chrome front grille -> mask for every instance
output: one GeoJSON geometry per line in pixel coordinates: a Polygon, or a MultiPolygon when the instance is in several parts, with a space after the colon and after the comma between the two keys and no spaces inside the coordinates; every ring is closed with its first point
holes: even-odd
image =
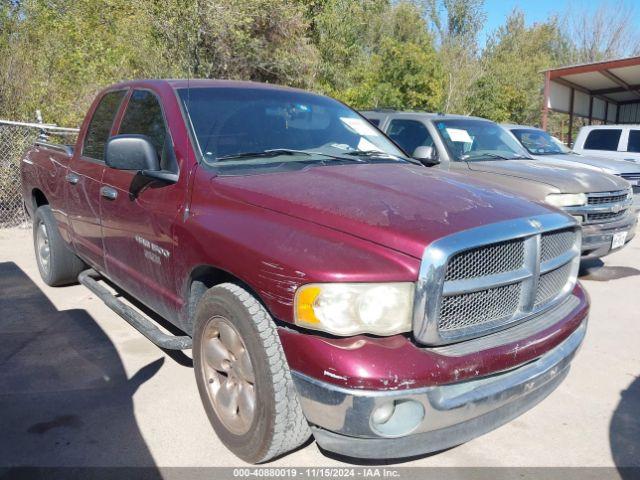
{"type": "Polygon", "coordinates": [[[627,209],[616,212],[605,212],[591,213],[587,214],[587,219],[586,223],[596,223],[608,221],[613,221],[619,219],[623,217],[627,214],[627,209]]]}
{"type": "Polygon", "coordinates": [[[524,246],[522,241],[518,240],[512,240],[467,251],[459,254],[452,258],[447,265],[446,280],[457,280],[465,278],[472,278],[512,271],[522,267],[524,263],[524,246]]]}
{"type": "Polygon", "coordinates": [[[588,205],[598,205],[611,203],[624,202],[627,198],[627,191],[623,191],[617,193],[608,195],[596,196],[590,195],[588,198],[588,205]]]}
{"type": "Polygon", "coordinates": [[[559,302],[570,293],[576,280],[580,254],[580,230],[574,222],[559,214],[550,214],[528,219],[519,219],[480,227],[447,237],[435,242],[425,250],[416,295],[416,308],[414,320],[414,334],[419,342],[435,345],[455,342],[489,333],[524,320],[559,302]]]}
{"type": "Polygon", "coordinates": [[[618,190],[620,191],[589,193],[587,196],[587,204],[583,206],[569,207],[565,207],[565,210],[572,215],[582,217],[584,224],[592,224],[612,222],[620,219],[627,215],[633,201],[628,195],[629,190],[618,190]]]}
{"type": "Polygon", "coordinates": [[[541,241],[541,245],[540,262],[546,262],[561,255],[572,248],[575,243],[575,232],[572,230],[563,230],[556,232],[550,232],[543,235],[541,241]]]}
{"type": "Polygon", "coordinates": [[[540,276],[536,291],[536,297],[534,307],[538,307],[547,303],[555,298],[559,294],[570,279],[572,268],[571,262],[560,267],[543,274],[540,276]]]}
{"type": "Polygon", "coordinates": [[[480,326],[485,323],[501,318],[509,317],[517,310],[521,294],[521,283],[515,283],[507,285],[491,288],[474,292],[443,297],[438,322],[440,332],[449,332],[472,326],[480,326]]]}

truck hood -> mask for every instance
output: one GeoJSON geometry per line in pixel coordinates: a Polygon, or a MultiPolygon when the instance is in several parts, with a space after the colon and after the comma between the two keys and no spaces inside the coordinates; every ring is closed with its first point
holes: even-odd
{"type": "Polygon", "coordinates": [[[260,174],[230,177],[218,176],[213,178],[211,184],[214,193],[238,201],[272,210],[362,238],[421,259],[424,248],[434,240],[456,232],[489,223],[553,212],[550,208],[461,175],[408,164],[364,164],[309,167],[299,171],[260,174]]]}
{"type": "Polygon", "coordinates": [[[640,174],[640,166],[634,162],[602,157],[596,157],[578,154],[568,153],[566,154],[540,155],[533,155],[534,159],[546,161],[560,162],[566,165],[569,162],[575,165],[579,165],[588,168],[592,168],[604,172],[616,175],[627,174],[640,174]]]}
{"type": "Polygon", "coordinates": [[[583,168],[578,165],[548,159],[544,162],[534,159],[529,160],[500,160],[468,162],[469,170],[519,178],[533,182],[542,183],[554,187],[561,193],[583,193],[621,190],[628,187],[625,181],[617,177],[591,169],[583,168]]]}

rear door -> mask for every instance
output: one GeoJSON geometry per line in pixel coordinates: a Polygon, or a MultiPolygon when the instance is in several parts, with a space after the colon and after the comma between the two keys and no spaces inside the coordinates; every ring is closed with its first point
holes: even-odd
{"type": "MultiPolygon", "coordinates": [[[[106,266],[109,277],[128,292],[164,316],[170,316],[180,302],[172,282],[172,258],[174,247],[172,227],[183,199],[183,194],[179,185],[150,180],[132,171],[119,170],[106,167],[102,183],[103,194],[100,199],[106,266]]],[[[117,134],[139,134],[147,136],[155,147],[159,155],[162,169],[177,173],[178,169],[172,142],[159,98],[150,90],[137,89],[133,91],[129,99],[118,130],[117,134]]]]}
{"type": "Polygon", "coordinates": [[[110,135],[120,106],[126,94],[126,90],[110,91],[103,95],[95,108],[84,136],[84,141],[80,151],[76,152],[71,161],[65,177],[67,184],[67,209],[74,247],[78,254],[93,267],[99,271],[104,271],[103,245],[100,218],[100,192],[102,177],[105,169],[104,158],[104,147],[110,135]]]}

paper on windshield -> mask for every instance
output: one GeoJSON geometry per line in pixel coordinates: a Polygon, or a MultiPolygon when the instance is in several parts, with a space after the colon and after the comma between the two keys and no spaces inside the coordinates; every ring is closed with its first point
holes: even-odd
{"type": "Polygon", "coordinates": [[[367,121],[360,118],[340,117],[340,120],[351,129],[360,135],[365,136],[378,136],[379,132],[373,127],[367,121]]]}
{"type": "Polygon", "coordinates": [[[358,143],[357,148],[358,150],[367,151],[381,151],[380,148],[375,145],[371,142],[365,138],[361,138],[358,143]]]}
{"type": "Polygon", "coordinates": [[[450,128],[446,128],[448,134],[452,142],[456,142],[469,143],[473,143],[473,141],[466,130],[460,129],[450,128]]]}

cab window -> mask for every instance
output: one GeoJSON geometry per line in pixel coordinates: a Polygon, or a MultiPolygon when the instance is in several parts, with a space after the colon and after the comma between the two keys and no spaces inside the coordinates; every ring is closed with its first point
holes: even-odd
{"type": "Polygon", "coordinates": [[[583,149],[595,150],[617,151],[618,145],[622,130],[618,129],[595,129],[588,133],[583,149]]]}
{"type": "Polygon", "coordinates": [[[640,130],[630,130],[629,135],[627,151],[630,152],[640,152],[640,130]]]}
{"type": "Polygon", "coordinates": [[[411,156],[417,148],[421,146],[433,146],[433,140],[426,127],[422,122],[414,120],[402,119],[395,119],[390,122],[387,133],[389,137],[399,145],[411,156]]]}
{"type": "Polygon", "coordinates": [[[158,99],[155,94],[147,90],[134,90],[128,103],[127,108],[119,129],[119,134],[137,134],[147,136],[155,148],[160,160],[162,170],[176,171],[176,165],[170,138],[168,134],[161,106],[158,99]]]}
{"type": "Polygon", "coordinates": [[[104,161],[104,153],[105,145],[110,135],[114,119],[126,92],[122,90],[107,93],[102,98],[93,115],[86,133],[82,150],[82,155],[100,161],[104,161]]]}

